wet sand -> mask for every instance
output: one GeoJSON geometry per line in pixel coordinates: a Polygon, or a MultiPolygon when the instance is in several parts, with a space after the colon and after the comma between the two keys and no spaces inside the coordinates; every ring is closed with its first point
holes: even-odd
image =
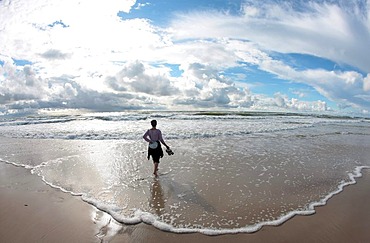
{"type": "Polygon", "coordinates": [[[109,215],[97,210],[89,204],[85,203],[78,197],[72,196],[59,190],[50,187],[44,183],[39,177],[31,174],[29,170],[0,162],[0,242],[100,242],[104,237],[109,239],[110,233],[116,231],[110,227],[117,227],[117,225],[113,224],[109,215]]]}
{"type": "Polygon", "coordinates": [[[370,170],[363,170],[363,178],[357,178],[357,184],[345,187],[344,191],[331,198],[325,206],[316,208],[316,214],[308,216],[296,216],[279,226],[268,226],[253,234],[243,234],[212,236],[208,236],[200,234],[176,234],[161,231],[150,225],[142,224],[119,227],[107,214],[97,210],[92,206],[84,202],[79,198],[52,188],[43,183],[39,177],[31,174],[29,170],[0,162],[0,242],[150,242],[190,242],[194,243],[221,242],[364,242],[370,242],[370,170]]]}

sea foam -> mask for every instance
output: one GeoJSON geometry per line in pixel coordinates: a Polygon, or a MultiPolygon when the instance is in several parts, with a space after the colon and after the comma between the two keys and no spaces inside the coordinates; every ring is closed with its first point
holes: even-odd
{"type": "MultiPolygon", "coordinates": [[[[307,210],[292,211],[274,220],[262,222],[254,225],[248,225],[243,227],[227,229],[203,228],[195,228],[187,227],[179,228],[167,223],[162,222],[159,217],[151,213],[140,210],[141,209],[136,210],[133,217],[128,217],[122,216],[119,212],[120,210],[117,206],[105,204],[91,198],[85,197],[87,196],[69,192],[73,195],[80,195],[84,201],[111,215],[116,221],[129,225],[133,224],[144,223],[152,225],[161,230],[176,233],[201,233],[207,235],[235,234],[240,233],[252,233],[258,231],[264,226],[277,226],[297,215],[311,215],[315,213],[315,207],[326,205],[327,201],[335,195],[343,191],[345,187],[356,183],[356,178],[362,177],[362,169],[370,169],[370,166],[357,166],[354,170],[348,174],[349,181],[341,183],[336,190],[329,193],[329,194],[319,201],[313,202],[308,206],[307,210]]],[[[63,191],[67,191],[57,187],[49,184],[49,185],[62,190],[63,191]]]]}

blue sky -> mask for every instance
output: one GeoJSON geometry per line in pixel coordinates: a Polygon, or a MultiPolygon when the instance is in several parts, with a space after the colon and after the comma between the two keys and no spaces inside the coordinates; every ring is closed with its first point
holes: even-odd
{"type": "Polygon", "coordinates": [[[156,25],[166,27],[174,16],[174,15],[188,12],[197,11],[225,11],[237,14],[239,13],[240,7],[243,1],[235,0],[230,1],[228,0],[207,0],[197,1],[193,0],[185,1],[154,0],[153,0],[149,1],[137,1],[129,13],[122,12],[122,11],[118,13],[118,16],[124,19],[142,18],[149,19],[156,25]]]}
{"type": "Polygon", "coordinates": [[[138,1],[132,0],[113,0],[108,2],[82,0],[77,2],[41,0],[30,2],[26,0],[5,0],[0,2],[0,114],[42,109],[89,109],[103,111],[116,111],[138,109],[193,110],[239,110],[310,112],[363,115],[369,117],[370,105],[370,24],[369,15],[370,3],[365,0],[316,0],[310,1],[254,0],[191,0],[183,1],[161,0],[138,1]]]}

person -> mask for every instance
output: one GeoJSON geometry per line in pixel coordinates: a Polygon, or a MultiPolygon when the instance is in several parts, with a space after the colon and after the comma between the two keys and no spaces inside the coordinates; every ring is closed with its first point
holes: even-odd
{"type": "Polygon", "coordinates": [[[161,143],[165,146],[167,150],[170,150],[170,148],[165,142],[162,136],[162,134],[160,130],[156,128],[157,124],[157,120],[152,120],[151,122],[152,128],[146,131],[144,135],[143,136],[144,140],[148,142],[149,143],[148,152],[148,161],[150,158],[150,156],[152,156],[154,167],[154,175],[157,176],[158,168],[160,162],[160,158],[164,157],[163,156],[163,151],[161,147],[161,143]]]}

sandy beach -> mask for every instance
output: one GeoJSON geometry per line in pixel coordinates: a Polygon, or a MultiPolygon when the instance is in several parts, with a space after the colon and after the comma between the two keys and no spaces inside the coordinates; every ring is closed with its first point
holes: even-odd
{"type": "Polygon", "coordinates": [[[317,207],[315,215],[305,216],[296,216],[279,226],[268,226],[255,233],[249,234],[243,234],[212,236],[208,236],[200,234],[179,234],[164,232],[157,229],[150,225],[142,224],[121,226],[115,223],[107,214],[97,210],[92,206],[84,202],[80,198],[50,187],[42,182],[39,177],[31,174],[29,170],[0,162],[0,180],[1,184],[0,191],[0,242],[7,242],[203,242],[336,242],[368,242],[370,238],[370,205],[370,171],[365,169],[362,177],[357,179],[357,184],[345,187],[343,192],[332,197],[325,206],[317,207]]]}

